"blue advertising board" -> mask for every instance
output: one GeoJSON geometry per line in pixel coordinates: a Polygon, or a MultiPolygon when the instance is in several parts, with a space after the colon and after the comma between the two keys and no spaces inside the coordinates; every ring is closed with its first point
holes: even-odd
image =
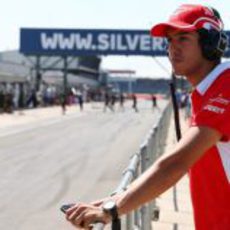
{"type": "MultiPolygon", "coordinates": [[[[167,43],[166,39],[157,37],[151,37],[149,30],[111,30],[101,29],[97,30],[93,29],[44,29],[22,28],[20,31],[20,52],[26,55],[66,55],[70,56],[93,55],[130,55],[165,56],[167,55],[166,51],[167,43]]],[[[230,56],[230,51],[228,48],[227,56],[230,56]]],[[[228,36],[230,36],[230,31],[228,31],[228,36]]]]}

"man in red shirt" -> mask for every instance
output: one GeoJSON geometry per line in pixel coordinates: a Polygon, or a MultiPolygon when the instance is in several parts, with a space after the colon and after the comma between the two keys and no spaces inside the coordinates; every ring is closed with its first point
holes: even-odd
{"type": "Polygon", "coordinates": [[[216,10],[200,5],[194,5],[186,4],[179,7],[173,14],[166,23],[161,23],[153,27],[151,31],[152,36],[166,37],[169,43],[168,48],[169,57],[173,70],[176,75],[181,75],[185,76],[194,88],[192,95],[192,117],[191,126],[174,148],[155,162],[147,171],[130,185],[126,191],[111,198],[107,198],[103,199],[105,204],[98,205],[86,204],[77,204],[67,210],[66,216],[68,221],[78,227],[82,226],[87,229],[90,223],[97,221],[107,223],[118,216],[125,214],[156,197],[172,186],[185,174],[189,172],[190,177],[191,193],[194,210],[195,224],[196,230],[230,230],[230,224],[230,113],[230,63],[225,63],[221,64],[220,60],[227,46],[227,38],[223,31],[223,24],[219,14],[216,10]],[[108,207],[108,200],[110,200],[110,210],[108,207]]]}

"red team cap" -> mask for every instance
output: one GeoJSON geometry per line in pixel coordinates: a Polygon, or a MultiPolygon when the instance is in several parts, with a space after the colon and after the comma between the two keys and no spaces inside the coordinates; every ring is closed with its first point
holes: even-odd
{"type": "Polygon", "coordinates": [[[212,9],[208,7],[200,5],[188,4],[183,4],[172,14],[168,21],[168,22],[158,24],[154,26],[151,30],[151,35],[154,36],[162,37],[166,37],[168,29],[175,29],[180,30],[186,32],[190,32],[195,31],[202,28],[207,29],[207,30],[214,29],[219,31],[223,29],[223,24],[220,18],[217,17],[212,9]]]}

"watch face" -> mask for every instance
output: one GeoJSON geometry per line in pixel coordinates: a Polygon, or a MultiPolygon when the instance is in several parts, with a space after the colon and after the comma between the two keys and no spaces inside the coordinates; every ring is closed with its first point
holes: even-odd
{"type": "Polygon", "coordinates": [[[115,207],[115,202],[113,201],[109,201],[104,204],[104,209],[110,210],[111,209],[115,207]]]}
{"type": "Polygon", "coordinates": [[[106,202],[105,202],[103,206],[103,210],[107,213],[111,215],[113,221],[114,219],[114,221],[117,220],[115,221],[119,220],[117,209],[115,201],[111,200],[106,202]]]}

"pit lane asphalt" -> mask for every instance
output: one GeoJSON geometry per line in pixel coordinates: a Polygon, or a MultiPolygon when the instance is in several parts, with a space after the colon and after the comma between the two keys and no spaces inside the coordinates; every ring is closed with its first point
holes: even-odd
{"type": "Polygon", "coordinates": [[[119,181],[131,155],[135,153],[149,130],[157,120],[167,101],[163,100],[159,102],[161,110],[152,111],[151,102],[145,101],[139,103],[140,112],[136,113],[131,109],[131,105],[126,105],[125,112],[118,109],[114,113],[110,111],[103,113],[102,106],[94,107],[90,105],[82,112],[75,108],[64,116],[61,113],[60,108],[53,108],[48,112],[42,109],[30,110],[31,114],[17,115],[12,115],[7,118],[0,114],[0,172],[1,176],[0,185],[0,229],[13,230],[30,230],[73,229],[65,220],[63,215],[58,209],[64,203],[80,201],[88,201],[100,198],[111,193],[115,188],[119,181]]]}

